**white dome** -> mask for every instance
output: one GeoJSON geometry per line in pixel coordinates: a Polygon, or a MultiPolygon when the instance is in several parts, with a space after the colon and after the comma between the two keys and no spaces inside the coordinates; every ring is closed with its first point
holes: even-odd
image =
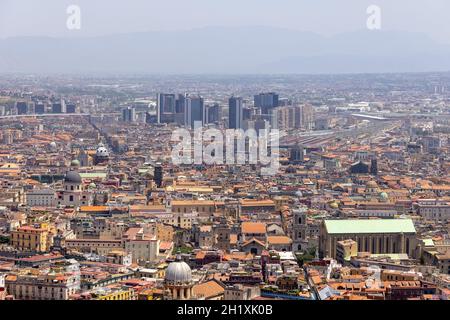
{"type": "Polygon", "coordinates": [[[107,157],[109,156],[109,152],[108,151],[105,147],[99,147],[96,151],[96,156],[99,157],[107,157]]]}
{"type": "Polygon", "coordinates": [[[188,284],[191,283],[192,279],[192,274],[191,269],[188,264],[182,261],[176,261],[170,263],[165,272],[165,280],[167,284],[178,285],[188,284]]]}

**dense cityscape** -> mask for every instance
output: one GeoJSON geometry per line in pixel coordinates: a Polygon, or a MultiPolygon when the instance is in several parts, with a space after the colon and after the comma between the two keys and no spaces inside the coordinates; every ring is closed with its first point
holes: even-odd
{"type": "MultiPolygon", "coordinates": [[[[153,75],[92,76],[4,74],[0,76],[0,300],[382,300],[448,300],[450,292],[450,73],[328,75],[153,75]],[[238,155],[249,161],[252,148],[266,129],[279,132],[276,174],[263,174],[261,162],[174,163],[174,133],[181,129],[194,134],[197,125],[224,135],[227,130],[244,133],[244,148],[219,148],[224,157],[238,155]]],[[[199,146],[189,141],[188,153],[199,146]]],[[[276,154],[273,144],[268,154],[276,154]]]]}

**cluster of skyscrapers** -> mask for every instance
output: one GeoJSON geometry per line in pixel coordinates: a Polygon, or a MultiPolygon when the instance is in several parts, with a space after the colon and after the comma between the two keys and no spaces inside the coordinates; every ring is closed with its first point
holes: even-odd
{"type": "MultiPolygon", "coordinates": [[[[231,129],[247,129],[251,128],[257,130],[266,128],[270,125],[273,128],[288,129],[296,129],[301,128],[312,129],[313,119],[313,111],[311,105],[303,105],[295,106],[291,105],[281,106],[278,93],[269,92],[267,93],[260,93],[254,96],[253,104],[249,104],[244,98],[232,96],[228,99],[228,117],[225,117],[226,126],[231,129]]],[[[195,122],[200,122],[204,125],[221,122],[222,116],[227,114],[226,112],[222,112],[222,108],[219,104],[205,105],[203,97],[199,96],[169,94],[159,93],[157,96],[157,123],[177,123],[185,126],[189,128],[193,128],[195,122]]]]}

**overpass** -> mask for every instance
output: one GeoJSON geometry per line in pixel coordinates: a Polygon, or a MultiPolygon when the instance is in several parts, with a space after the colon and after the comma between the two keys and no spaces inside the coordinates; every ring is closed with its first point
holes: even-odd
{"type": "Polygon", "coordinates": [[[351,114],[352,117],[368,120],[377,121],[391,121],[395,119],[383,118],[385,117],[376,116],[365,114],[351,114]]]}
{"type": "Polygon", "coordinates": [[[31,118],[52,117],[75,117],[80,116],[82,117],[91,115],[84,113],[45,113],[43,114],[30,114],[12,115],[0,116],[0,119],[12,119],[31,118]]]}

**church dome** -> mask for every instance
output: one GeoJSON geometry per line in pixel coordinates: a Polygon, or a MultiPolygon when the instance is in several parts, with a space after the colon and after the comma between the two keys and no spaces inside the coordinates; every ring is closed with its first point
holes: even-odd
{"type": "Polygon", "coordinates": [[[176,285],[190,284],[192,280],[192,274],[191,269],[187,263],[180,261],[177,257],[177,261],[171,262],[168,266],[165,272],[165,279],[166,283],[176,285]]]}
{"type": "Polygon", "coordinates": [[[106,148],[102,146],[103,147],[99,147],[96,151],[96,156],[99,157],[109,157],[109,152],[106,148]]]}
{"type": "Polygon", "coordinates": [[[80,165],[80,161],[76,159],[74,160],[72,160],[71,165],[71,167],[79,167],[80,165]]]}
{"type": "Polygon", "coordinates": [[[385,192],[381,192],[380,195],[380,199],[385,201],[388,200],[388,194],[385,192]]]}
{"type": "Polygon", "coordinates": [[[67,183],[81,183],[82,181],[81,177],[79,173],[75,171],[69,171],[68,173],[67,171],[64,181],[67,183]]]}

